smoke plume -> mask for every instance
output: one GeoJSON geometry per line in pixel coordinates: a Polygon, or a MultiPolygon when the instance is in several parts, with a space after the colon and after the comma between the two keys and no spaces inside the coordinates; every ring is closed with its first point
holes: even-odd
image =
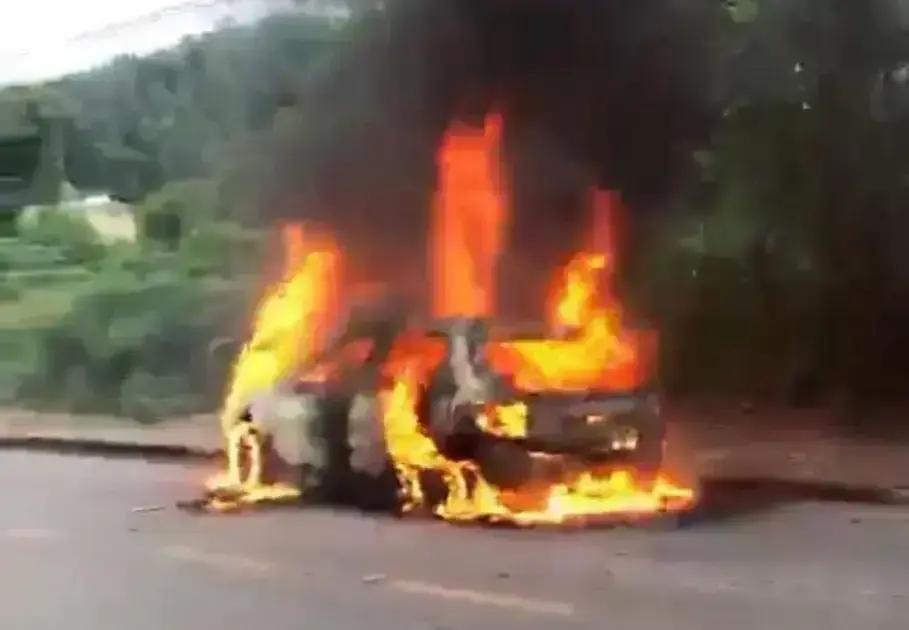
{"type": "MultiPolygon", "coordinates": [[[[577,244],[587,221],[582,199],[592,185],[621,191],[629,208],[629,233],[623,244],[620,262],[629,263],[651,215],[670,202],[694,146],[703,139],[711,112],[708,14],[706,3],[659,0],[616,2],[600,0],[396,0],[361,17],[350,40],[319,77],[312,77],[301,96],[297,123],[282,138],[273,189],[279,213],[326,220],[340,232],[363,269],[400,278],[403,270],[412,270],[414,284],[423,280],[424,241],[435,179],[434,154],[447,125],[452,119],[478,120],[492,108],[504,114],[506,166],[514,209],[505,274],[516,287],[527,285],[520,278],[522,270],[554,269],[577,244]]],[[[514,290],[509,308],[522,313],[528,304],[539,304],[538,295],[514,290]]]]}

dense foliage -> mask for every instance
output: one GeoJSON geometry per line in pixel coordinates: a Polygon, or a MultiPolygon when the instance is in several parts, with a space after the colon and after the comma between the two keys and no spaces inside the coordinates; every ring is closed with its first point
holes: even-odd
{"type": "Polygon", "coordinates": [[[233,28],[187,42],[173,50],[145,58],[122,58],[103,68],[64,79],[53,86],[57,99],[65,102],[72,115],[66,130],[66,173],[77,188],[111,190],[124,198],[136,200],[172,181],[207,176],[230,165],[225,158],[247,135],[268,131],[279,109],[295,105],[300,84],[341,40],[343,33],[332,21],[322,18],[286,14],[266,20],[255,28],[233,28]]]}

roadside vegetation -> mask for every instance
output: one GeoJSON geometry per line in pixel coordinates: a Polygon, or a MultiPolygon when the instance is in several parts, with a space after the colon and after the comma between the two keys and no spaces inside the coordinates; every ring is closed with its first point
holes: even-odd
{"type": "Polygon", "coordinates": [[[210,224],[192,231],[175,243],[162,243],[143,234],[139,241],[105,245],[75,218],[51,209],[43,227],[34,231],[24,228],[22,237],[3,239],[0,295],[0,401],[84,412],[121,414],[144,420],[209,409],[216,403],[226,371],[260,279],[256,277],[262,235],[236,229],[227,224],[210,224]],[[62,231],[46,229],[48,224],[67,224],[62,231]]]}

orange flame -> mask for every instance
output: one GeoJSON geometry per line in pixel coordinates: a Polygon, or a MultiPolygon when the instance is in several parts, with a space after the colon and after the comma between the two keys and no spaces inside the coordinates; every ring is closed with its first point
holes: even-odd
{"type": "Polygon", "coordinates": [[[433,269],[433,312],[436,317],[469,316],[488,316],[494,312],[495,280],[496,263],[502,249],[507,213],[507,207],[499,172],[499,147],[501,139],[502,120],[499,114],[489,114],[482,129],[477,129],[461,124],[454,124],[446,135],[437,158],[439,174],[438,191],[434,202],[431,262],[433,269]]]}
{"type": "Polygon", "coordinates": [[[325,238],[306,243],[301,225],[290,225],[284,229],[285,257],[284,280],[265,294],[255,314],[251,339],[244,347],[234,365],[231,382],[222,412],[222,424],[225,434],[240,417],[251,397],[276,385],[318,348],[336,298],[334,293],[339,265],[339,253],[333,243],[325,238]]]}
{"type": "Polygon", "coordinates": [[[413,372],[405,368],[382,398],[384,431],[387,447],[399,481],[405,512],[425,506],[427,502],[424,486],[424,474],[433,473],[440,474],[447,490],[444,500],[434,507],[435,514],[447,520],[458,521],[486,520],[526,526],[536,524],[553,524],[614,513],[637,515],[679,510],[690,505],[694,499],[693,490],[675,484],[661,475],[650,490],[637,486],[632,470],[614,470],[600,475],[586,471],[571,481],[550,486],[541,497],[533,497],[534,508],[521,507],[527,500],[519,491],[505,492],[488,482],[473,462],[458,462],[450,460],[440,453],[433,440],[421,430],[416,407],[420,383],[413,372]]]}
{"type": "Polygon", "coordinates": [[[605,255],[584,253],[577,256],[568,264],[562,275],[550,319],[555,334],[553,338],[538,340],[520,340],[490,344],[487,352],[491,365],[499,372],[510,376],[518,389],[525,391],[561,390],[565,391],[600,390],[612,391],[633,389],[643,384],[650,372],[649,360],[655,349],[653,333],[624,331],[621,321],[621,311],[616,304],[605,304],[599,298],[598,283],[601,275],[608,270],[605,255]]]}
{"type": "Polygon", "coordinates": [[[650,331],[634,331],[624,329],[622,308],[611,287],[615,241],[614,228],[617,200],[613,193],[596,191],[592,194],[594,220],[590,249],[573,257],[561,273],[550,301],[549,323],[553,333],[551,338],[542,340],[522,340],[490,344],[487,354],[493,367],[500,372],[511,376],[517,388],[525,391],[564,390],[626,391],[642,386],[653,372],[656,352],[656,334],[650,331]]]}
{"type": "Polygon", "coordinates": [[[227,469],[208,480],[206,486],[213,494],[208,506],[215,511],[227,511],[241,506],[264,502],[294,499],[300,496],[300,491],[296,486],[285,483],[266,483],[263,477],[264,461],[263,446],[261,436],[255,426],[250,423],[238,423],[228,433],[226,437],[227,469]]]}
{"type": "Polygon", "coordinates": [[[227,473],[216,476],[209,484],[210,489],[227,489],[237,491],[239,503],[287,497],[299,492],[295,488],[267,486],[262,479],[261,466],[262,447],[260,434],[254,424],[242,421],[243,412],[254,396],[275,386],[316,351],[320,345],[336,300],[334,292],[340,263],[340,255],[334,243],[326,237],[307,237],[300,225],[288,225],[282,232],[285,254],[284,277],[279,284],[267,292],[257,308],[250,341],[244,346],[233,367],[231,380],[221,414],[221,420],[229,462],[227,473]],[[240,454],[246,454],[250,468],[247,474],[241,474],[240,454]]]}
{"type": "Polygon", "coordinates": [[[477,421],[479,428],[490,434],[505,438],[522,439],[527,437],[528,408],[524,403],[514,403],[507,405],[493,405],[478,416],[477,421]]]}
{"type": "Polygon", "coordinates": [[[557,296],[556,304],[550,317],[552,328],[557,331],[563,329],[579,329],[584,327],[595,315],[598,281],[599,274],[606,268],[606,259],[604,255],[588,254],[575,257],[563,272],[564,276],[561,294],[557,296]]]}

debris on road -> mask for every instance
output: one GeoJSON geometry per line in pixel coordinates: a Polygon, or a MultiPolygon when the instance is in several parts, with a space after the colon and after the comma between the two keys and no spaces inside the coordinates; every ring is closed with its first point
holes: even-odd
{"type": "Polygon", "coordinates": [[[367,575],[362,577],[362,582],[366,584],[373,584],[381,582],[385,580],[386,578],[385,574],[379,573],[367,575]]]}
{"type": "Polygon", "coordinates": [[[165,506],[161,505],[154,505],[150,506],[143,506],[133,507],[131,511],[134,513],[145,513],[161,511],[166,510],[165,506]]]}

